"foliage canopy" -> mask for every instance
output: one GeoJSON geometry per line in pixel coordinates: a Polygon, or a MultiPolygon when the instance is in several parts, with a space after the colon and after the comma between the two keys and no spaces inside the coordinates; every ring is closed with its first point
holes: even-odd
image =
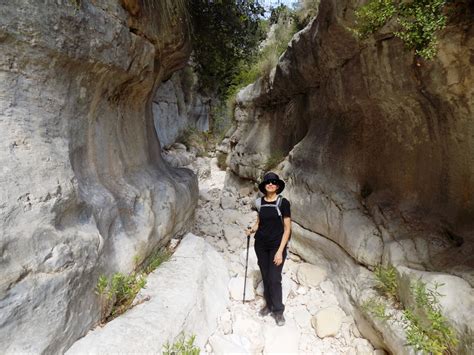
{"type": "Polygon", "coordinates": [[[227,91],[238,72],[242,61],[247,61],[255,55],[259,44],[265,35],[260,22],[265,10],[257,1],[229,0],[212,1],[202,0],[190,0],[190,11],[193,23],[193,59],[200,83],[200,89],[224,99],[227,95],[227,91]]]}
{"type": "Polygon", "coordinates": [[[370,35],[377,31],[387,23],[393,21],[397,27],[393,34],[404,42],[407,49],[414,50],[415,54],[426,59],[431,59],[436,55],[437,49],[437,33],[445,27],[449,16],[455,13],[456,9],[460,6],[466,6],[466,0],[416,0],[412,1],[398,0],[371,0],[356,11],[357,22],[355,32],[359,38],[364,39],[370,35]]]}

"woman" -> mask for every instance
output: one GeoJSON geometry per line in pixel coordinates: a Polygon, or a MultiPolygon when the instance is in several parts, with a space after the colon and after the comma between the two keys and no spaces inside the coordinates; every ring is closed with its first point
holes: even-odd
{"type": "Polygon", "coordinates": [[[259,315],[264,316],[272,313],[276,321],[277,325],[281,326],[285,324],[285,320],[283,313],[285,308],[282,302],[282,270],[287,251],[286,246],[290,236],[291,228],[291,219],[290,204],[288,200],[278,195],[283,191],[285,184],[275,173],[270,172],[264,175],[263,181],[259,185],[259,189],[265,196],[258,200],[257,199],[256,204],[258,215],[256,223],[247,229],[247,235],[256,232],[255,237],[255,250],[264,285],[264,296],[266,303],[265,307],[260,310],[259,315]]]}

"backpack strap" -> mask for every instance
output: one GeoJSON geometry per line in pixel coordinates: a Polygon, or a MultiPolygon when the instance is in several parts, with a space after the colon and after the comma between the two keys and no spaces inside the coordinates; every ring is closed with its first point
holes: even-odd
{"type": "Polygon", "coordinates": [[[262,204],[262,201],[263,197],[259,198],[256,199],[255,204],[257,211],[260,211],[261,207],[269,207],[276,208],[278,214],[283,224],[283,217],[281,212],[280,207],[282,203],[282,199],[283,199],[281,195],[278,195],[277,199],[275,204],[262,204]]]}

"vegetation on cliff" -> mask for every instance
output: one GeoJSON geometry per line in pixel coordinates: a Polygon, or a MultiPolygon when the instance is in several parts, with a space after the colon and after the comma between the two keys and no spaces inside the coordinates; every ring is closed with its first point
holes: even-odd
{"type": "Polygon", "coordinates": [[[465,11],[468,5],[468,1],[464,0],[422,0],[412,1],[390,0],[370,0],[368,3],[356,10],[357,24],[355,30],[356,35],[361,39],[365,39],[377,31],[388,23],[393,23],[395,27],[393,34],[404,42],[407,49],[414,51],[415,55],[427,59],[431,59],[437,54],[437,35],[446,25],[449,18],[454,17],[465,11]]]}
{"type": "Polygon", "coordinates": [[[228,0],[212,2],[200,0],[191,0],[190,5],[190,11],[193,23],[193,58],[195,69],[199,77],[200,89],[208,93],[224,98],[234,78],[237,74],[242,63],[252,58],[265,34],[261,26],[261,19],[264,13],[264,8],[255,1],[234,1],[228,0]]]}

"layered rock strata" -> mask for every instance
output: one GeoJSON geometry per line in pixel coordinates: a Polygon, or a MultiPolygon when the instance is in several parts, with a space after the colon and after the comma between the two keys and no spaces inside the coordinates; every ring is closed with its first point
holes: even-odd
{"type": "Polygon", "coordinates": [[[138,1],[122,1],[128,12],[116,1],[45,1],[22,0],[13,2],[2,1],[0,7],[0,163],[1,167],[0,230],[0,348],[2,352],[61,353],[98,321],[100,310],[94,290],[99,275],[131,271],[155,249],[163,245],[173,236],[183,232],[197,201],[197,179],[189,170],[169,168],[160,155],[160,145],[154,129],[151,104],[154,90],[167,77],[186,63],[190,49],[182,2],[138,1]]]}
{"type": "MultiPolygon", "coordinates": [[[[287,182],[285,194],[292,201],[292,214],[295,225],[294,239],[304,241],[305,255],[312,247],[316,256],[321,245],[318,238],[309,239],[304,235],[319,235],[332,241],[331,247],[344,250],[338,262],[344,264],[347,258],[370,269],[381,263],[397,265],[402,284],[421,277],[428,281],[449,277],[461,285],[466,304],[454,312],[455,306],[443,310],[462,338],[459,351],[469,352],[472,342],[474,319],[464,312],[474,304],[473,284],[474,254],[474,121],[474,80],[471,61],[474,42],[472,21],[460,17],[439,35],[439,55],[431,62],[414,59],[413,53],[405,51],[402,42],[389,33],[382,33],[366,43],[359,43],[349,30],[354,24],[354,10],[358,2],[323,0],[317,17],[302,31],[296,34],[269,78],[263,78],[238,93],[235,115],[237,125],[230,131],[224,144],[229,154],[227,162],[232,173],[244,178],[258,181],[263,171],[274,168],[276,162],[284,160],[277,168],[287,182]],[[412,269],[411,277],[402,277],[409,274],[401,266],[412,269]]],[[[351,287],[363,288],[364,283],[353,284],[353,273],[341,273],[341,287],[350,293],[347,304],[359,309],[362,303],[351,287]]],[[[394,352],[408,352],[406,348],[398,347],[403,341],[386,341],[394,352]]],[[[445,303],[450,303],[456,296],[444,287],[445,303]]]]}

